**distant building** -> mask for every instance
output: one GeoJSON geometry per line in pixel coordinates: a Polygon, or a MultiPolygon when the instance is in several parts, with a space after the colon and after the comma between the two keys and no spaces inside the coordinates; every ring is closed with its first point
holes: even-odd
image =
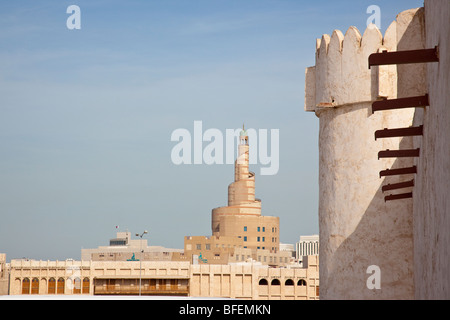
{"type": "Polygon", "coordinates": [[[239,137],[238,155],[235,165],[234,181],[228,187],[228,206],[219,207],[212,210],[212,236],[189,236],[185,237],[184,253],[194,264],[221,264],[236,263],[249,260],[260,262],[265,265],[276,266],[284,266],[292,262],[292,253],[285,251],[280,251],[279,232],[279,217],[261,215],[261,200],[255,197],[255,174],[249,170],[249,142],[247,132],[243,127],[239,137]]]}
{"type": "Polygon", "coordinates": [[[296,244],[296,259],[301,259],[302,256],[315,255],[319,255],[319,235],[311,235],[307,236],[300,236],[300,240],[296,244]]]}
{"type": "Polygon", "coordinates": [[[88,249],[81,249],[81,260],[86,261],[128,261],[138,260],[147,261],[169,261],[173,260],[180,261],[184,261],[183,249],[173,249],[160,246],[148,246],[148,243],[146,239],[131,239],[131,233],[127,231],[125,232],[117,232],[116,238],[110,239],[109,246],[99,246],[98,248],[88,249]]]}
{"type": "Polygon", "coordinates": [[[288,252],[291,257],[294,258],[296,257],[296,253],[295,248],[293,244],[280,243],[280,252],[284,252],[284,253],[288,252]]]}
{"type": "Polygon", "coordinates": [[[6,254],[4,253],[0,253],[0,295],[7,295],[8,293],[8,288],[9,282],[8,284],[9,276],[9,266],[6,262],[6,254]]]}
{"type": "Polygon", "coordinates": [[[271,268],[258,263],[243,263],[224,265],[211,264],[207,265],[193,264],[187,261],[76,261],[72,260],[60,261],[44,261],[20,259],[11,261],[10,266],[9,287],[9,295],[45,295],[49,296],[94,295],[110,296],[117,295],[138,295],[140,290],[142,295],[165,296],[214,297],[253,300],[265,300],[280,299],[303,300],[318,299],[319,293],[319,283],[318,256],[310,256],[306,268],[271,268]]]}
{"type": "Polygon", "coordinates": [[[14,295],[40,294],[45,295],[136,295],[140,292],[144,295],[167,295],[201,297],[216,297],[246,299],[290,299],[294,300],[311,299],[319,299],[319,256],[312,256],[305,258],[302,267],[295,263],[294,248],[293,244],[279,244],[279,217],[261,216],[261,201],[255,198],[255,174],[249,171],[249,149],[247,132],[243,129],[240,134],[239,154],[235,164],[235,181],[228,186],[228,206],[212,209],[212,236],[185,236],[183,249],[170,249],[158,246],[149,246],[146,239],[131,239],[131,232],[117,232],[116,238],[110,239],[109,246],[81,250],[81,261],[68,260],[60,261],[12,260],[10,266],[9,294],[14,295]]]}

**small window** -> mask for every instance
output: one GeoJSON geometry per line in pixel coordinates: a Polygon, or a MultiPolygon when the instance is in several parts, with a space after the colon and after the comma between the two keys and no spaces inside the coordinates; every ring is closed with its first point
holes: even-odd
{"type": "Polygon", "coordinates": [[[61,277],[60,277],[57,282],[57,294],[64,294],[65,292],[65,279],[61,277]]]}
{"type": "Polygon", "coordinates": [[[288,279],[285,281],[285,285],[288,286],[293,286],[294,284],[293,280],[292,279],[288,279]]]}
{"type": "Polygon", "coordinates": [[[24,278],[22,281],[22,294],[29,294],[30,292],[30,279],[28,278],[24,278]]]}
{"type": "Polygon", "coordinates": [[[73,282],[73,294],[81,294],[81,279],[78,277],[76,277],[73,282]]]}
{"type": "Polygon", "coordinates": [[[39,294],[39,280],[38,278],[34,278],[32,279],[31,288],[31,294],[39,294]]]}
{"type": "Polygon", "coordinates": [[[268,285],[268,281],[266,279],[262,279],[259,281],[259,285],[264,285],[264,286],[268,285]]]}
{"type": "Polygon", "coordinates": [[[262,231],[265,232],[265,227],[262,227],[262,231]]]}
{"type": "Polygon", "coordinates": [[[244,236],[244,240],[246,243],[247,240],[247,236],[244,236]]]}
{"type": "Polygon", "coordinates": [[[248,231],[247,230],[247,226],[244,226],[244,232],[248,231]]]}
{"type": "Polygon", "coordinates": [[[260,232],[260,227],[257,227],[257,231],[260,232]]]}
{"type": "Polygon", "coordinates": [[[197,250],[201,250],[201,244],[196,244],[196,248],[197,250]]]}
{"type": "Polygon", "coordinates": [[[271,283],[271,285],[280,285],[280,281],[277,279],[273,279],[271,283]]]}
{"type": "Polygon", "coordinates": [[[49,279],[48,284],[48,294],[55,294],[56,292],[56,279],[52,277],[52,278],[49,279]]]}
{"type": "Polygon", "coordinates": [[[85,294],[89,294],[90,285],[90,281],[89,278],[85,277],[83,280],[82,289],[82,293],[85,294]]]}
{"type": "Polygon", "coordinates": [[[307,284],[305,280],[304,279],[300,279],[297,284],[299,286],[306,286],[307,284]]]}

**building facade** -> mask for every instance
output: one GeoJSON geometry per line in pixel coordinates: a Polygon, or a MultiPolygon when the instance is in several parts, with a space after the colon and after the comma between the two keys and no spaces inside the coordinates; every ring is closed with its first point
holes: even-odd
{"type": "Polygon", "coordinates": [[[6,262],[6,254],[2,253],[0,253],[0,295],[6,295],[8,294],[9,286],[9,266],[6,262]]]}
{"type": "Polygon", "coordinates": [[[295,262],[291,251],[284,251],[272,252],[267,249],[260,249],[246,248],[242,239],[235,237],[196,236],[187,236],[185,239],[184,257],[191,257],[192,264],[227,264],[253,261],[273,267],[285,267],[295,262]]]}
{"type": "Polygon", "coordinates": [[[86,261],[92,260],[97,261],[136,261],[140,260],[147,261],[185,261],[183,249],[166,248],[161,246],[149,246],[146,239],[131,239],[131,232],[126,231],[126,232],[116,232],[116,238],[110,239],[109,246],[100,246],[97,248],[85,249],[81,249],[81,260],[86,261]]]}
{"type": "Polygon", "coordinates": [[[184,256],[195,264],[221,264],[236,263],[251,260],[274,267],[281,266],[286,266],[293,263],[295,259],[290,251],[281,251],[279,237],[279,217],[261,215],[261,200],[255,197],[255,174],[249,170],[249,138],[244,126],[239,137],[238,156],[235,162],[234,180],[228,187],[228,205],[212,209],[211,222],[212,236],[186,236],[184,243],[184,256]]]}
{"type": "Polygon", "coordinates": [[[296,243],[296,259],[301,259],[302,256],[315,255],[319,255],[319,236],[317,235],[310,235],[308,236],[300,236],[299,242],[296,243]]]}
{"type": "Polygon", "coordinates": [[[310,256],[307,268],[272,268],[256,263],[248,263],[221,265],[194,265],[189,262],[171,261],[48,261],[26,260],[12,260],[10,264],[10,271],[9,294],[14,295],[131,295],[140,295],[197,297],[206,298],[211,297],[245,299],[291,299],[295,300],[318,299],[319,288],[318,269],[318,257],[310,256]]]}
{"type": "Polygon", "coordinates": [[[232,237],[242,239],[244,248],[268,250],[273,253],[279,252],[279,218],[271,216],[261,216],[261,200],[255,197],[255,174],[249,170],[249,142],[247,132],[243,129],[240,134],[238,149],[238,156],[235,162],[234,182],[231,183],[228,188],[228,206],[214,208],[212,211],[212,235],[216,237],[232,237]]]}

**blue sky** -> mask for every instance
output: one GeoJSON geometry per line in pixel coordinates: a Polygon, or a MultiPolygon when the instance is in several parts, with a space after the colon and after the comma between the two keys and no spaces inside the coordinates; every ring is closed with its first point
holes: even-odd
{"type": "MultiPolygon", "coordinates": [[[[294,244],[301,235],[318,234],[318,117],[303,110],[305,68],[314,64],[315,39],[338,28],[344,33],[353,24],[363,33],[368,16],[366,8],[373,3],[381,8],[382,33],[400,11],[424,5],[422,1],[365,1],[233,0],[69,1],[50,1],[0,1],[0,252],[6,253],[8,260],[16,258],[51,259],[80,258],[80,249],[106,245],[115,234],[115,225],[135,233],[149,230],[148,240],[151,245],[182,248],[184,235],[210,235],[210,209],[227,204],[227,185],[233,181],[233,165],[173,165],[170,155],[175,143],[170,140],[171,133],[178,128],[193,130],[194,120],[202,120],[204,130],[238,128],[245,122],[247,128],[280,130],[280,170],[275,176],[256,176],[256,195],[262,199],[263,214],[280,216],[280,241],[294,244]],[[66,8],[74,3],[81,8],[81,30],[68,30],[66,8]]],[[[251,170],[259,172],[257,164],[251,170]]]]}

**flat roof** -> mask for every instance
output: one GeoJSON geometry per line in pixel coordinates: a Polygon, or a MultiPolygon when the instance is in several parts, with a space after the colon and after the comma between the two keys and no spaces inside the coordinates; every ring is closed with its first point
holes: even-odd
{"type": "MultiPolygon", "coordinates": [[[[141,279],[187,279],[191,278],[189,276],[177,275],[143,275],[142,274],[141,279]]],[[[136,279],[138,280],[140,278],[139,275],[102,275],[100,276],[94,276],[93,279],[136,279]]]]}

